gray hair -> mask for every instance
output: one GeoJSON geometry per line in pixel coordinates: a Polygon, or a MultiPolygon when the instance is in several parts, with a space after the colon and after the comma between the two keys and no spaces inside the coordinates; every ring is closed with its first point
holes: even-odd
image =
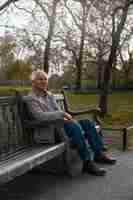
{"type": "Polygon", "coordinates": [[[30,77],[31,82],[32,81],[35,80],[37,76],[42,75],[48,78],[48,74],[42,70],[38,69],[34,71],[33,71],[30,77]]]}

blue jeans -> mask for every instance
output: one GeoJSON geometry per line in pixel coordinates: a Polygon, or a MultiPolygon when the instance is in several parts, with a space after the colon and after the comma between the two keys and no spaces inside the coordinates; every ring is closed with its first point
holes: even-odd
{"type": "Polygon", "coordinates": [[[104,144],[102,134],[98,133],[95,127],[96,123],[95,125],[95,122],[93,122],[87,119],[82,119],[84,120],[79,120],[79,123],[84,131],[85,135],[85,137],[90,145],[90,146],[94,153],[97,153],[102,151],[104,147],[104,144]]]}
{"type": "Polygon", "coordinates": [[[102,137],[97,131],[95,127],[95,123],[87,119],[83,119],[85,120],[80,120],[77,122],[67,122],[64,124],[64,128],[67,135],[71,140],[72,143],[77,146],[78,151],[80,156],[82,160],[91,160],[93,159],[93,155],[92,150],[94,153],[94,154],[99,152],[103,149],[104,145],[102,138],[102,137]],[[88,143],[87,145],[85,138],[87,139],[88,143]],[[90,148],[91,146],[91,150],[90,148]]]}
{"type": "Polygon", "coordinates": [[[75,145],[78,151],[80,156],[83,161],[88,160],[93,160],[93,153],[90,148],[88,144],[86,143],[84,135],[84,132],[82,128],[78,122],[67,122],[64,124],[64,128],[67,135],[70,139],[72,143],[73,144],[75,145]]]}

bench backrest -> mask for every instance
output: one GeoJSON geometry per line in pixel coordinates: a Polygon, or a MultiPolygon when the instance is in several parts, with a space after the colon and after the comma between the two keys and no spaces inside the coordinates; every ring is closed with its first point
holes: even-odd
{"type": "MultiPolygon", "coordinates": [[[[24,147],[24,146],[29,145],[33,143],[32,134],[31,136],[30,129],[28,133],[28,131],[22,123],[22,119],[20,119],[19,111],[21,110],[20,107],[21,105],[18,105],[18,97],[14,96],[16,97],[0,97],[0,159],[8,154],[12,153],[17,150],[24,147]],[[19,110],[18,107],[19,106],[19,110]]],[[[62,94],[57,94],[59,95],[55,95],[57,102],[60,106],[63,110],[64,109],[64,105],[63,98],[64,98],[62,94]]],[[[24,98],[26,99],[26,95],[24,98]]]]}
{"type": "Polygon", "coordinates": [[[16,149],[18,145],[23,143],[23,137],[24,137],[20,119],[19,118],[17,112],[17,108],[16,104],[15,97],[1,97],[0,100],[0,154],[3,155],[4,155],[9,152],[12,152],[15,147],[16,149]]]}

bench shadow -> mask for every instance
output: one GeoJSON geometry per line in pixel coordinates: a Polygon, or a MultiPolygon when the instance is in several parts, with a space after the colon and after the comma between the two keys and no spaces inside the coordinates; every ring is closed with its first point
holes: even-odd
{"type": "Polygon", "coordinates": [[[68,179],[65,175],[58,175],[58,176],[53,174],[42,172],[33,172],[31,171],[21,176],[16,178],[12,181],[5,184],[0,187],[0,196],[2,200],[28,200],[39,199],[39,194],[41,195],[43,192],[43,197],[46,197],[47,199],[54,199],[54,197],[56,194],[56,181],[61,179],[62,180],[63,178],[68,179]],[[51,197],[47,197],[50,196],[47,194],[50,194],[51,197]],[[52,190],[52,194],[51,192],[52,190]]]}

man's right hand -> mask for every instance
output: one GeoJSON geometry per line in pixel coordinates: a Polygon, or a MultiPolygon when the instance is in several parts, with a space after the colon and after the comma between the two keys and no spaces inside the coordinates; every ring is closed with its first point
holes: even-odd
{"type": "Polygon", "coordinates": [[[65,112],[64,116],[64,120],[67,121],[71,121],[73,118],[70,114],[65,112]]]}

